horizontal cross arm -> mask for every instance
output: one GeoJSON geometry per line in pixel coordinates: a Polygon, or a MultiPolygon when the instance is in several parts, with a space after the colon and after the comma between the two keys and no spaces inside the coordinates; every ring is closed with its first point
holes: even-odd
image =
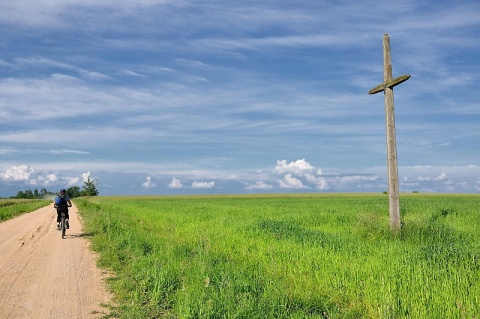
{"type": "Polygon", "coordinates": [[[386,87],[391,88],[408,80],[411,76],[412,75],[406,74],[393,79],[386,84],[386,87]]]}
{"type": "Polygon", "coordinates": [[[406,81],[412,76],[408,74],[406,74],[393,79],[387,82],[382,83],[373,88],[369,91],[369,94],[375,94],[385,90],[385,88],[393,88],[393,87],[406,81]]]}
{"type": "Polygon", "coordinates": [[[367,93],[371,94],[374,94],[384,91],[385,87],[385,84],[383,83],[380,84],[368,91],[370,92],[367,93]]]}

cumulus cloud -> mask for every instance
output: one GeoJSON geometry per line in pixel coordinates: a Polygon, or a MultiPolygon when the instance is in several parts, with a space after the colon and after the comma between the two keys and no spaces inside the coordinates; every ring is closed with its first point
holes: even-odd
{"type": "Polygon", "coordinates": [[[314,184],[317,189],[322,190],[329,188],[329,185],[325,177],[316,176],[312,174],[307,174],[305,177],[308,181],[314,184]]]}
{"type": "MultiPolygon", "coordinates": [[[[176,172],[177,176],[172,178],[171,167],[160,167],[164,170],[153,177],[147,172],[153,170],[160,171],[158,167],[143,167],[144,171],[137,171],[131,172],[123,167],[123,171],[128,173],[124,177],[121,169],[115,163],[101,164],[89,162],[85,163],[80,168],[78,163],[52,163],[29,165],[19,165],[5,164],[0,169],[0,189],[3,196],[22,188],[38,188],[45,187],[49,190],[72,187],[76,185],[81,186],[88,178],[92,179],[89,169],[93,169],[103,185],[117,185],[119,180],[126,180],[137,174],[136,190],[144,190],[160,187],[157,180],[169,178],[161,187],[179,191],[190,189],[202,191],[215,190],[218,186],[219,181],[227,181],[224,187],[232,187],[233,192],[260,192],[264,191],[275,192],[295,191],[370,192],[381,192],[387,190],[388,184],[385,167],[376,167],[359,170],[344,170],[328,168],[320,169],[303,158],[292,162],[274,160],[268,169],[248,170],[240,171],[235,174],[226,174],[217,170],[193,171],[185,170],[176,172]],[[104,170],[111,170],[115,169],[110,173],[100,173],[104,170]],[[108,179],[113,177],[114,181],[108,179]],[[55,171],[51,170],[53,166],[55,171]]],[[[400,191],[405,192],[415,191],[424,192],[438,192],[471,193],[480,191],[480,166],[472,165],[453,167],[416,166],[408,167],[400,167],[400,191]]],[[[110,191],[110,194],[122,194],[121,188],[110,191]]],[[[138,163],[127,163],[138,169],[138,163]]]]}
{"type": "Polygon", "coordinates": [[[87,182],[90,178],[91,181],[91,176],[90,171],[86,171],[88,172],[82,173],[82,176],[83,182],[87,182]]]}
{"type": "Polygon", "coordinates": [[[69,188],[70,187],[76,185],[78,185],[80,182],[80,178],[78,177],[66,177],[66,181],[69,188]]]}
{"type": "Polygon", "coordinates": [[[168,187],[174,189],[184,188],[183,187],[183,185],[181,181],[175,177],[174,177],[170,183],[169,183],[168,187]]]}
{"type": "Polygon", "coordinates": [[[57,181],[58,181],[58,177],[56,173],[38,171],[28,165],[20,165],[18,166],[13,166],[6,170],[0,173],[0,179],[6,182],[21,182],[35,186],[48,186],[57,181]]]}
{"type": "Polygon", "coordinates": [[[191,186],[192,188],[203,189],[210,189],[214,187],[215,186],[215,182],[214,181],[206,182],[202,182],[194,181],[191,186]]]}
{"type": "Polygon", "coordinates": [[[258,181],[254,184],[251,184],[246,186],[245,189],[248,190],[255,190],[268,189],[272,189],[273,187],[273,186],[262,181],[258,181]]]}
{"type": "MultiPolygon", "coordinates": [[[[315,168],[303,159],[296,160],[298,161],[288,163],[288,165],[286,160],[279,160],[277,161],[277,165],[275,168],[275,172],[282,175],[288,173],[296,174],[300,174],[303,175],[303,174],[315,171],[315,168]]],[[[318,170],[317,174],[321,174],[321,170],[318,170]]]]}
{"type": "Polygon", "coordinates": [[[273,172],[278,175],[282,175],[282,179],[278,181],[281,188],[301,189],[310,188],[314,187],[320,190],[326,190],[329,186],[327,179],[322,176],[322,170],[316,168],[304,159],[298,159],[300,160],[293,161],[289,163],[285,160],[278,160],[273,172]]]}
{"type": "Polygon", "coordinates": [[[302,181],[299,179],[292,176],[292,174],[286,174],[283,179],[279,181],[279,183],[280,187],[284,188],[288,188],[299,189],[310,188],[307,186],[303,185],[302,181]]]}
{"type": "Polygon", "coordinates": [[[27,165],[21,165],[19,166],[14,166],[0,173],[0,177],[5,181],[29,181],[36,171],[34,169],[27,165]]]}
{"type": "Polygon", "coordinates": [[[51,173],[46,175],[45,182],[46,184],[50,184],[52,182],[56,182],[58,179],[57,175],[53,173],[51,173]]]}
{"type": "Polygon", "coordinates": [[[153,188],[157,186],[156,183],[153,182],[150,176],[146,176],[146,180],[143,184],[142,182],[142,187],[146,190],[151,189],[149,188],[153,188]]]}

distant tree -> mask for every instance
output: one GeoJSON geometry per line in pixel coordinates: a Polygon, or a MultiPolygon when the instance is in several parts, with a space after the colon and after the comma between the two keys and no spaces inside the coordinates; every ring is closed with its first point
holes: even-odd
{"type": "Polygon", "coordinates": [[[67,195],[71,198],[74,198],[82,196],[82,194],[80,188],[81,187],[76,186],[72,186],[66,190],[67,195]]]}
{"type": "Polygon", "coordinates": [[[47,189],[43,188],[39,191],[38,189],[33,190],[29,189],[24,191],[20,191],[14,196],[9,197],[11,198],[24,199],[36,199],[45,198],[46,195],[54,195],[54,193],[50,192],[47,189]]]}
{"type": "Polygon", "coordinates": [[[87,180],[88,181],[85,181],[81,192],[82,196],[97,196],[99,193],[96,187],[97,181],[95,180],[91,180],[89,176],[87,180]]]}
{"type": "MultiPolygon", "coordinates": [[[[32,199],[37,198],[32,190],[29,189],[24,191],[19,191],[16,196],[13,196],[13,198],[26,199],[32,199]]],[[[37,191],[38,193],[38,190],[37,191]]]]}
{"type": "Polygon", "coordinates": [[[15,198],[24,199],[22,198],[27,198],[25,193],[23,191],[19,191],[15,197],[15,198]]]}
{"type": "Polygon", "coordinates": [[[28,189],[30,190],[26,190],[25,193],[26,197],[25,198],[29,199],[33,199],[34,197],[32,190],[28,189]]]}

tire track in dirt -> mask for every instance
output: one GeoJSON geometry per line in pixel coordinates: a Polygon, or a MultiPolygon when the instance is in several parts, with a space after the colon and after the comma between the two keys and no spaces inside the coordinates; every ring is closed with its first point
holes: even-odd
{"type": "Polygon", "coordinates": [[[67,232],[65,239],[61,239],[61,234],[56,228],[56,214],[52,204],[36,211],[23,215],[0,224],[0,319],[35,318],[43,319],[50,318],[98,318],[107,311],[100,305],[110,303],[111,295],[107,292],[101,270],[96,267],[94,253],[90,250],[75,205],[70,210],[70,228],[67,232]]]}

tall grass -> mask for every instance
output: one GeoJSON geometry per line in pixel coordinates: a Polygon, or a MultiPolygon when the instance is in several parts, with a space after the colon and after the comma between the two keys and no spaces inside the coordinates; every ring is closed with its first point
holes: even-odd
{"type": "Polygon", "coordinates": [[[112,198],[102,197],[78,200],[77,204],[84,218],[95,249],[100,253],[100,265],[113,271],[114,276],[109,283],[118,300],[114,315],[121,318],[480,318],[480,236],[478,232],[480,196],[419,195],[402,195],[401,202],[403,228],[401,237],[391,237],[388,220],[388,198],[383,195],[332,195],[169,197],[145,198],[112,198]]]}
{"type": "Polygon", "coordinates": [[[28,212],[30,212],[42,207],[49,205],[52,202],[48,200],[34,199],[0,199],[0,222],[2,222],[22,214],[28,212]]]}

